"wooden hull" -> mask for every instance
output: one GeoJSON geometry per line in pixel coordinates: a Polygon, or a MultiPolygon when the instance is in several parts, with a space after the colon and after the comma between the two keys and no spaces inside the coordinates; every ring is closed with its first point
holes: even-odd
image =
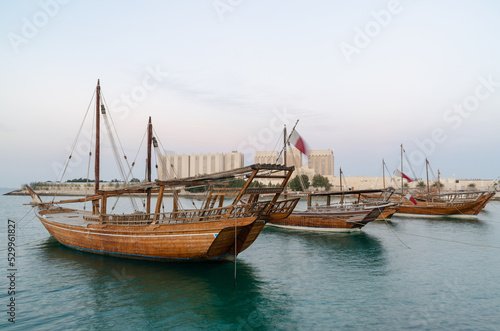
{"type": "Polygon", "coordinates": [[[313,231],[340,232],[349,232],[360,231],[360,229],[370,222],[376,219],[384,208],[377,208],[372,210],[367,210],[347,212],[325,212],[321,213],[307,212],[293,212],[288,218],[280,220],[270,220],[267,224],[271,226],[294,229],[313,231]]]}
{"type": "Polygon", "coordinates": [[[51,214],[36,214],[51,235],[63,245],[76,249],[93,253],[137,259],[160,261],[178,261],[182,260],[197,261],[229,261],[234,260],[237,254],[249,247],[256,239],[265,225],[265,221],[259,221],[254,217],[236,219],[236,226],[234,219],[200,222],[173,224],[121,225],[87,224],[86,226],[66,224],[62,222],[52,221],[46,217],[51,214]]]}
{"type": "Polygon", "coordinates": [[[435,202],[421,201],[417,200],[417,205],[415,205],[409,201],[404,202],[398,209],[397,214],[413,214],[433,216],[458,216],[465,215],[474,216],[481,212],[494,195],[492,194],[487,194],[479,197],[478,200],[458,202],[435,202]]]}
{"type": "Polygon", "coordinates": [[[399,206],[400,205],[396,205],[394,206],[390,206],[384,209],[381,213],[377,218],[379,220],[387,220],[391,219],[394,214],[398,212],[399,206]]]}

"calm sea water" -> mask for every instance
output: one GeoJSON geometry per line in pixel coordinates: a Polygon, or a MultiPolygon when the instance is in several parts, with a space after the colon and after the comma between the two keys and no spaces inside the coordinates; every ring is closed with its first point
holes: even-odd
{"type": "Polygon", "coordinates": [[[254,244],[238,257],[236,284],[234,280],[234,264],[184,263],[165,264],[113,258],[85,253],[66,248],[51,237],[32,213],[20,220],[31,208],[22,204],[30,201],[29,197],[0,196],[2,279],[0,289],[2,312],[0,326],[28,330],[109,329],[122,330],[145,329],[260,330],[270,329],[297,330],[363,329],[384,330],[418,329],[441,330],[500,330],[500,202],[491,202],[476,220],[436,220],[395,218],[390,222],[372,222],[359,233],[348,234],[308,233],[266,227],[254,244]],[[9,301],[7,271],[7,219],[16,220],[16,324],[9,323],[7,312],[9,301]]]}

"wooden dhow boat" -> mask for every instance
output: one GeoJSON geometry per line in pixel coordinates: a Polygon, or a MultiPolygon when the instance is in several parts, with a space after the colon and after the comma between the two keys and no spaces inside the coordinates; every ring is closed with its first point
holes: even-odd
{"type": "MultiPolygon", "coordinates": [[[[27,187],[32,197],[36,215],[50,234],[63,245],[79,250],[99,254],[129,258],[159,261],[224,261],[233,260],[254,242],[268,220],[276,220],[287,217],[295,207],[299,199],[278,200],[295,168],[276,165],[257,164],[237,169],[214,174],[188,178],[151,181],[151,146],[155,141],[150,119],[148,126],[148,140],[147,177],[144,183],[108,189],[99,186],[99,128],[96,133],[96,142],[95,191],[93,195],[82,198],[48,202],[43,202],[31,188],[27,187]],[[187,185],[209,185],[210,189],[205,203],[201,208],[189,209],[180,209],[178,196],[181,188],[187,185]],[[118,214],[108,213],[108,199],[132,195],[146,196],[145,211],[126,214],[118,214]],[[278,187],[268,188],[251,187],[252,182],[258,178],[279,179],[281,183],[278,187]],[[88,211],[65,207],[69,203],[92,202],[92,210],[88,211]],[[162,212],[164,196],[171,193],[173,200],[172,212],[162,212]],[[224,187],[224,181],[235,179],[244,179],[244,185],[238,189],[224,187]],[[267,196],[266,202],[259,199],[262,194],[267,196]],[[153,194],[157,195],[155,204],[152,198],[153,194]]],[[[106,112],[100,103],[100,89],[99,82],[96,91],[96,126],[99,127],[100,111],[106,112]]]]}
{"type": "MultiPolygon", "coordinates": [[[[360,203],[358,195],[357,203],[352,203],[346,202],[346,196],[353,196],[356,192],[342,190],[342,171],[340,168],[340,192],[331,192],[307,193],[307,209],[304,211],[293,211],[291,215],[286,218],[273,219],[269,219],[267,225],[277,227],[300,230],[334,232],[353,232],[360,231],[365,225],[379,217],[385,209],[397,205],[385,201],[381,203],[376,202],[372,203],[360,203]],[[312,204],[313,198],[326,198],[326,205],[312,204]],[[340,196],[340,202],[331,204],[331,196],[340,196]]],[[[287,147],[292,142],[299,151],[303,154],[307,154],[307,149],[302,139],[295,130],[298,120],[291,131],[291,135],[287,137],[285,126],[283,137],[284,137],[284,142],[283,148],[285,165],[287,160],[286,153],[287,147]]],[[[372,190],[370,191],[359,191],[358,193],[362,192],[369,193],[380,192],[380,190],[372,190]]],[[[299,179],[303,190],[306,190],[299,174],[299,179]]]]}
{"type": "Polygon", "coordinates": [[[377,193],[381,190],[360,190],[358,191],[329,192],[309,193],[307,197],[307,209],[304,211],[293,211],[291,215],[283,219],[273,220],[269,220],[266,225],[284,228],[312,231],[337,232],[356,232],[361,230],[366,224],[377,219],[383,214],[385,210],[389,210],[385,217],[390,217],[395,211],[397,204],[386,200],[384,201],[364,203],[359,200],[360,195],[364,193],[377,193]],[[344,198],[350,195],[352,196],[357,195],[357,200],[348,202],[344,198]],[[313,199],[318,199],[322,200],[326,199],[326,204],[321,200],[321,205],[317,203],[313,204],[313,199]],[[340,201],[331,204],[332,197],[340,197],[340,201]],[[394,207],[394,211],[390,209],[394,207]]]}
{"type": "Polygon", "coordinates": [[[45,203],[31,190],[36,209],[35,213],[50,234],[62,244],[71,248],[99,254],[158,261],[189,260],[193,261],[214,260],[232,260],[254,242],[269,219],[275,220],[288,216],[296,205],[299,199],[277,201],[289,176],[283,179],[283,187],[273,188],[254,188],[249,186],[253,180],[263,176],[267,178],[274,177],[270,172],[292,173],[293,168],[258,164],[209,176],[155,182],[112,190],[101,190],[95,195],[85,198],[45,203]],[[212,183],[217,180],[234,178],[241,175],[249,177],[243,187],[237,190],[213,187],[209,193],[210,197],[209,206],[197,209],[179,209],[177,204],[179,191],[178,187],[184,185],[204,185],[212,183]],[[108,214],[106,208],[108,198],[131,194],[158,194],[154,212],[123,214],[108,214]],[[62,204],[90,201],[101,206],[97,213],[63,207],[62,204]],[[162,199],[167,192],[173,195],[173,211],[161,213],[162,199]],[[259,201],[259,195],[273,193],[274,197],[267,201],[259,201]],[[232,202],[228,205],[224,205],[224,198],[232,196],[232,202]],[[218,206],[212,205],[217,201],[218,206]],[[233,198],[234,193],[238,194],[233,198]]]}
{"type": "Polygon", "coordinates": [[[495,192],[489,191],[477,191],[473,192],[452,192],[437,194],[416,194],[414,197],[416,204],[406,201],[397,209],[397,216],[441,216],[464,217],[474,217],[480,213],[491,199],[495,196],[495,192]]]}
{"type": "MultiPolygon", "coordinates": [[[[404,194],[403,178],[404,174],[401,172],[402,193],[399,197],[395,196],[394,200],[403,202],[397,211],[397,216],[416,217],[441,217],[445,216],[452,217],[463,217],[467,218],[476,217],[485,207],[490,200],[495,196],[496,192],[492,191],[453,191],[441,193],[441,187],[440,174],[439,169],[436,183],[432,192],[429,182],[429,171],[430,165],[427,159],[426,160],[427,192],[417,192],[404,194]]],[[[401,159],[403,160],[403,153],[404,149],[402,148],[402,155],[401,159]]],[[[400,166],[403,168],[403,161],[400,166]]]]}

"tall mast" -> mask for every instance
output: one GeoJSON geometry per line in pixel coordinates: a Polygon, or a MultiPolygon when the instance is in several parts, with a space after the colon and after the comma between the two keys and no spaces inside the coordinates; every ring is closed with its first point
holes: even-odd
{"type": "MultiPolygon", "coordinates": [[[[286,123],[284,126],[284,140],[283,159],[283,164],[286,168],[287,149],[286,144],[287,140],[287,136],[286,123]]],[[[287,190],[287,186],[285,186],[284,189],[284,197],[286,200],[287,196],[286,192],[287,190]]],[[[284,170],[284,176],[286,176],[286,170],[284,170]]]]}
{"type": "Polygon", "coordinates": [[[382,159],[383,173],[383,189],[385,189],[386,188],[385,183],[385,163],[384,159],[382,159]]]}
{"type": "MultiPolygon", "coordinates": [[[[152,168],[151,170],[152,142],[152,126],[151,117],[149,117],[148,125],[147,150],[147,177],[146,179],[149,184],[151,181],[151,176],[152,168]]],[[[146,213],[148,214],[150,213],[151,205],[151,190],[149,187],[147,190],[147,200],[146,213]]]]}
{"type": "Polygon", "coordinates": [[[287,136],[286,125],[284,125],[284,160],[283,165],[286,167],[287,162],[286,164],[287,149],[286,144],[287,140],[287,136]]]}
{"type": "Polygon", "coordinates": [[[151,182],[151,166],[152,146],[152,126],[151,117],[149,117],[148,126],[147,148],[147,178],[146,178],[148,182],[151,182]]]}
{"type": "Polygon", "coordinates": [[[342,178],[342,173],[343,173],[341,169],[341,167],[340,167],[339,171],[340,175],[339,173],[340,183],[340,190],[342,193],[343,189],[342,178]]]}
{"type": "Polygon", "coordinates": [[[441,189],[440,176],[440,172],[438,168],[438,180],[437,184],[438,190],[439,195],[441,192],[440,193],[441,189]]]}
{"type": "Polygon", "coordinates": [[[403,175],[402,176],[403,172],[403,146],[401,143],[401,181],[402,195],[404,195],[404,190],[403,175]]]}
{"type": "Polygon", "coordinates": [[[100,169],[100,97],[101,99],[100,93],[101,95],[100,88],[100,82],[98,79],[96,90],[96,135],[95,158],[95,194],[98,194],[99,188],[99,183],[100,177],[99,179],[100,169]]]}
{"type": "Polygon", "coordinates": [[[429,179],[429,175],[428,170],[429,162],[426,158],[426,168],[427,184],[427,191],[429,194],[430,190],[429,179]]]}

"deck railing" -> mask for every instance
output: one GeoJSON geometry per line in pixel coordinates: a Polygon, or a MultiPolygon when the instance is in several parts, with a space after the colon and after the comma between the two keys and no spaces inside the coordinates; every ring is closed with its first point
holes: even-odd
{"type": "Polygon", "coordinates": [[[273,204],[266,210],[264,214],[266,215],[291,213],[297,204],[300,199],[301,198],[293,198],[295,199],[291,199],[279,201],[273,204]]]}
{"type": "Polygon", "coordinates": [[[99,220],[101,224],[128,225],[137,225],[158,224],[170,224],[220,220],[224,218],[234,218],[257,217],[267,208],[270,202],[258,202],[254,203],[233,206],[229,206],[206,209],[188,209],[169,212],[159,213],[156,221],[154,223],[155,214],[137,213],[124,215],[110,214],[106,214],[99,216],[90,217],[89,221],[95,221],[99,220]]]}

